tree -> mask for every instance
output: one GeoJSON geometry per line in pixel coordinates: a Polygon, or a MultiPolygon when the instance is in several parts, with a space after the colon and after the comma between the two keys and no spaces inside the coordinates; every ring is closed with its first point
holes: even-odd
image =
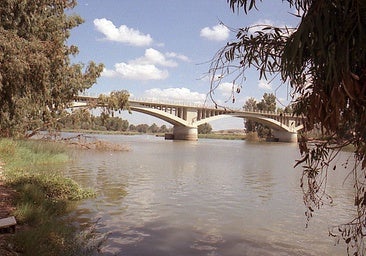
{"type": "Polygon", "coordinates": [[[149,132],[152,133],[157,133],[159,130],[159,128],[154,122],[148,129],[149,132]]]}
{"type": "Polygon", "coordinates": [[[76,0],[46,0],[32,1],[20,0],[16,1],[10,0],[3,0],[0,4],[0,104],[0,136],[23,136],[29,131],[38,129],[42,127],[56,127],[58,119],[63,110],[67,107],[77,94],[92,86],[103,69],[103,65],[90,62],[88,66],[81,64],[71,64],[69,55],[75,55],[79,52],[76,46],[65,44],[70,34],[70,30],[84,22],[78,15],[67,16],[64,12],[76,6],[76,0]]]}
{"type": "Polygon", "coordinates": [[[131,131],[136,131],[137,129],[135,125],[131,124],[130,123],[128,130],[131,131]]]}
{"type": "Polygon", "coordinates": [[[257,101],[252,97],[248,99],[244,104],[243,109],[247,111],[257,111],[257,101]]]}
{"type": "MultiPolygon", "coordinates": [[[[271,94],[265,93],[264,94],[261,101],[257,103],[257,102],[254,98],[250,98],[245,102],[244,106],[244,110],[253,111],[267,111],[274,112],[276,109],[276,98],[274,94],[270,93],[271,94]]],[[[247,132],[255,132],[259,135],[258,136],[263,138],[271,135],[271,131],[269,127],[267,127],[260,123],[256,122],[252,120],[245,120],[245,128],[247,132]]]]}
{"type": "MultiPolygon", "coordinates": [[[[257,101],[252,97],[251,96],[244,104],[243,109],[246,111],[257,111],[257,101]]],[[[258,124],[254,121],[249,119],[245,119],[244,121],[244,125],[246,132],[256,132],[256,124],[258,124]]]]}
{"type": "Polygon", "coordinates": [[[267,94],[269,93],[264,93],[263,97],[261,101],[262,102],[257,103],[257,109],[261,111],[264,111],[275,112],[276,108],[276,98],[274,94],[273,93],[267,94]]]}
{"type": "Polygon", "coordinates": [[[136,126],[136,130],[140,133],[147,133],[149,126],[150,125],[144,124],[140,124],[136,126]]]}
{"type": "Polygon", "coordinates": [[[157,132],[161,133],[165,133],[169,132],[169,130],[166,125],[162,125],[159,129],[159,131],[157,132]]]}
{"type": "MultiPolygon", "coordinates": [[[[305,134],[298,145],[303,158],[297,164],[303,166],[303,174],[301,182],[308,219],[312,217],[312,212],[323,205],[325,199],[331,202],[331,196],[327,194],[326,187],[327,169],[333,167],[330,162],[338,152],[347,145],[353,145],[355,162],[352,175],[354,183],[356,218],[348,223],[340,225],[330,232],[331,235],[342,237],[347,244],[348,252],[357,255],[366,255],[366,248],[364,241],[366,222],[366,91],[366,1],[349,0],[316,1],[302,0],[286,0],[281,2],[291,6],[299,20],[299,25],[295,28],[267,26],[238,28],[235,41],[227,43],[216,55],[211,66],[211,91],[218,87],[216,77],[227,77],[235,72],[234,82],[238,81],[240,76],[244,76],[247,69],[253,67],[259,71],[259,78],[266,78],[279,75],[283,83],[289,84],[293,91],[293,110],[295,115],[304,116],[305,131],[309,131],[319,124],[324,134],[324,142],[309,145],[305,134]]],[[[256,0],[227,0],[232,10],[247,13],[256,6],[256,0]]]]}
{"type": "Polygon", "coordinates": [[[198,134],[207,134],[211,133],[212,129],[212,127],[209,123],[205,123],[198,126],[198,134]]]}

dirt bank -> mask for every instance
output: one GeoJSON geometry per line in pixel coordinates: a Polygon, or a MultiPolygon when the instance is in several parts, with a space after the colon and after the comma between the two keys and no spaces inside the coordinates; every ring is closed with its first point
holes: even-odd
{"type": "MultiPolygon", "coordinates": [[[[4,218],[10,216],[12,212],[13,212],[15,208],[14,205],[14,201],[15,191],[11,188],[5,185],[5,179],[3,173],[3,164],[0,159],[0,218],[4,218]]],[[[1,233],[0,231],[0,255],[7,256],[16,255],[11,249],[11,245],[8,244],[8,239],[11,234],[7,233],[1,233]]]]}

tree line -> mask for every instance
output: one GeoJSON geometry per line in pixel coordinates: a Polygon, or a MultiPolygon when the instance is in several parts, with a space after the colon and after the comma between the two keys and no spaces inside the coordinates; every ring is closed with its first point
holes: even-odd
{"type": "Polygon", "coordinates": [[[142,133],[165,133],[172,132],[172,128],[165,125],[158,126],[157,124],[153,123],[152,125],[144,124],[140,124],[136,125],[132,124],[129,124],[128,120],[125,120],[120,117],[109,114],[111,113],[102,112],[97,116],[90,113],[89,109],[79,108],[69,113],[63,118],[59,120],[60,129],[69,130],[83,130],[106,131],[135,132],[142,133]]]}
{"type": "MultiPolygon", "coordinates": [[[[164,124],[159,126],[155,123],[150,125],[146,124],[141,124],[135,125],[133,124],[129,124],[128,120],[125,120],[118,116],[114,116],[114,112],[107,112],[103,111],[97,116],[92,114],[89,109],[85,108],[79,108],[74,110],[70,113],[65,111],[63,118],[59,119],[58,126],[60,130],[82,130],[105,131],[134,132],[143,133],[172,133],[173,129],[171,126],[169,127],[164,124]]],[[[198,134],[207,134],[212,132],[212,126],[207,123],[198,126],[198,134]]]]}

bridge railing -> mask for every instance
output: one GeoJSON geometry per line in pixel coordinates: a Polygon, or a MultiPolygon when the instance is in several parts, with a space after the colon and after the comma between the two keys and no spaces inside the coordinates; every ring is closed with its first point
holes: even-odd
{"type": "MultiPolygon", "coordinates": [[[[223,110],[231,112],[243,112],[257,114],[271,115],[275,116],[279,116],[282,114],[275,111],[267,111],[239,108],[235,108],[237,109],[226,107],[228,108],[222,107],[218,108],[214,105],[210,105],[206,103],[202,102],[182,101],[176,101],[163,99],[149,98],[141,98],[131,97],[130,96],[129,101],[133,101],[137,102],[154,104],[165,105],[170,105],[186,107],[202,108],[206,109],[219,110],[223,110]]],[[[83,93],[78,96],[84,97],[97,98],[98,98],[100,94],[99,95],[90,93],[83,93]]],[[[289,114],[283,113],[283,117],[291,117],[291,114],[289,114]]]]}

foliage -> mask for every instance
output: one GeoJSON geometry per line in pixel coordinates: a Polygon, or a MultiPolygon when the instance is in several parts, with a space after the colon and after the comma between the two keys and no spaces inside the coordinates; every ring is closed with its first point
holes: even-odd
{"type": "Polygon", "coordinates": [[[198,134],[207,134],[211,133],[212,129],[212,127],[209,123],[205,123],[203,124],[198,126],[198,134]]]}
{"type": "Polygon", "coordinates": [[[100,116],[96,116],[92,115],[88,109],[80,108],[74,110],[69,114],[59,121],[62,129],[86,130],[119,131],[127,131],[129,125],[128,121],[123,119],[119,117],[112,117],[108,114],[102,112],[100,116]]]}
{"type": "Polygon", "coordinates": [[[148,131],[149,126],[146,124],[140,124],[136,126],[136,131],[140,133],[147,133],[148,131]]]}
{"type": "Polygon", "coordinates": [[[104,112],[108,114],[112,114],[113,116],[114,111],[116,111],[129,110],[128,105],[129,94],[127,90],[124,90],[120,91],[115,91],[111,92],[109,96],[105,95],[100,95],[97,102],[98,106],[100,106],[104,108],[104,112]]]}
{"type": "Polygon", "coordinates": [[[34,141],[18,141],[10,139],[2,139],[0,142],[0,158],[5,161],[5,174],[7,184],[16,189],[16,210],[14,213],[19,223],[27,223],[29,228],[18,230],[15,235],[15,249],[23,255],[79,255],[82,250],[80,241],[75,240],[76,231],[65,219],[59,218],[70,210],[73,205],[69,200],[78,200],[84,198],[94,196],[91,191],[82,189],[75,181],[64,177],[49,169],[50,167],[67,160],[66,151],[62,145],[54,143],[34,141]],[[43,170],[45,166],[48,170],[43,170]]]}
{"type": "Polygon", "coordinates": [[[0,136],[26,136],[29,131],[33,131],[43,127],[57,128],[56,121],[61,113],[72,101],[76,95],[93,85],[103,69],[103,65],[90,62],[88,66],[81,64],[71,64],[69,56],[78,54],[78,48],[73,45],[69,46],[65,43],[70,34],[70,30],[83,22],[79,16],[75,15],[66,16],[65,11],[73,8],[76,4],[76,0],[67,0],[63,1],[55,0],[25,1],[3,0],[0,4],[0,119],[0,136]]]}
{"type": "MultiPolygon", "coordinates": [[[[348,223],[339,226],[339,233],[330,234],[342,237],[346,243],[349,254],[366,255],[366,248],[364,241],[366,222],[365,178],[366,154],[366,1],[350,0],[317,1],[301,0],[286,0],[281,2],[287,4],[294,10],[300,22],[296,28],[267,26],[245,27],[237,30],[236,39],[219,50],[212,63],[211,70],[212,74],[211,91],[215,90],[223,78],[234,76],[233,82],[244,81],[246,69],[253,68],[258,70],[260,78],[271,78],[280,75],[282,82],[290,84],[294,101],[293,110],[295,115],[305,116],[305,131],[311,130],[318,124],[323,133],[324,141],[314,144],[309,144],[305,135],[300,141],[300,151],[303,157],[298,164],[303,166],[302,186],[304,193],[304,201],[307,208],[307,216],[311,218],[313,210],[322,206],[325,200],[331,200],[326,191],[327,170],[331,161],[340,149],[348,145],[353,145],[355,162],[352,175],[355,189],[355,204],[357,217],[348,223]]],[[[256,0],[227,0],[232,10],[248,12],[256,7],[256,0]]]]}
{"type": "MultiPolygon", "coordinates": [[[[274,112],[276,109],[276,98],[274,94],[272,93],[264,93],[264,94],[260,102],[258,102],[253,98],[249,98],[244,104],[243,109],[249,111],[259,111],[274,112]]],[[[271,131],[269,127],[264,126],[264,125],[249,119],[245,121],[245,127],[247,132],[253,132],[258,136],[262,138],[267,137],[271,135],[271,131]]]]}
{"type": "Polygon", "coordinates": [[[261,111],[274,112],[276,111],[276,98],[274,94],[273,93],[267,94],[269,93],[264,93],[263,97],[262,98],[261,102],[257,103],[257,109],[261,111]]]}
{"type": "Polygon", "coordinates": [[[136,126],[132,124],[130,126],[128,121],[116,116],[112,116],[107,112],[102,112],[100,116],[96,116],[90,113],[89,109],[83,108],[73,109],[72,113],[65,115],[65,117],[59,120],[60,125],[61,129],[68,130],[76,130],[99,131],[110,131],[125,132],[154,133],[166,133],[170,131],[165,124],[160,127],[154,123],[150,126],[146,124],[140,124],[136,126]]]}

